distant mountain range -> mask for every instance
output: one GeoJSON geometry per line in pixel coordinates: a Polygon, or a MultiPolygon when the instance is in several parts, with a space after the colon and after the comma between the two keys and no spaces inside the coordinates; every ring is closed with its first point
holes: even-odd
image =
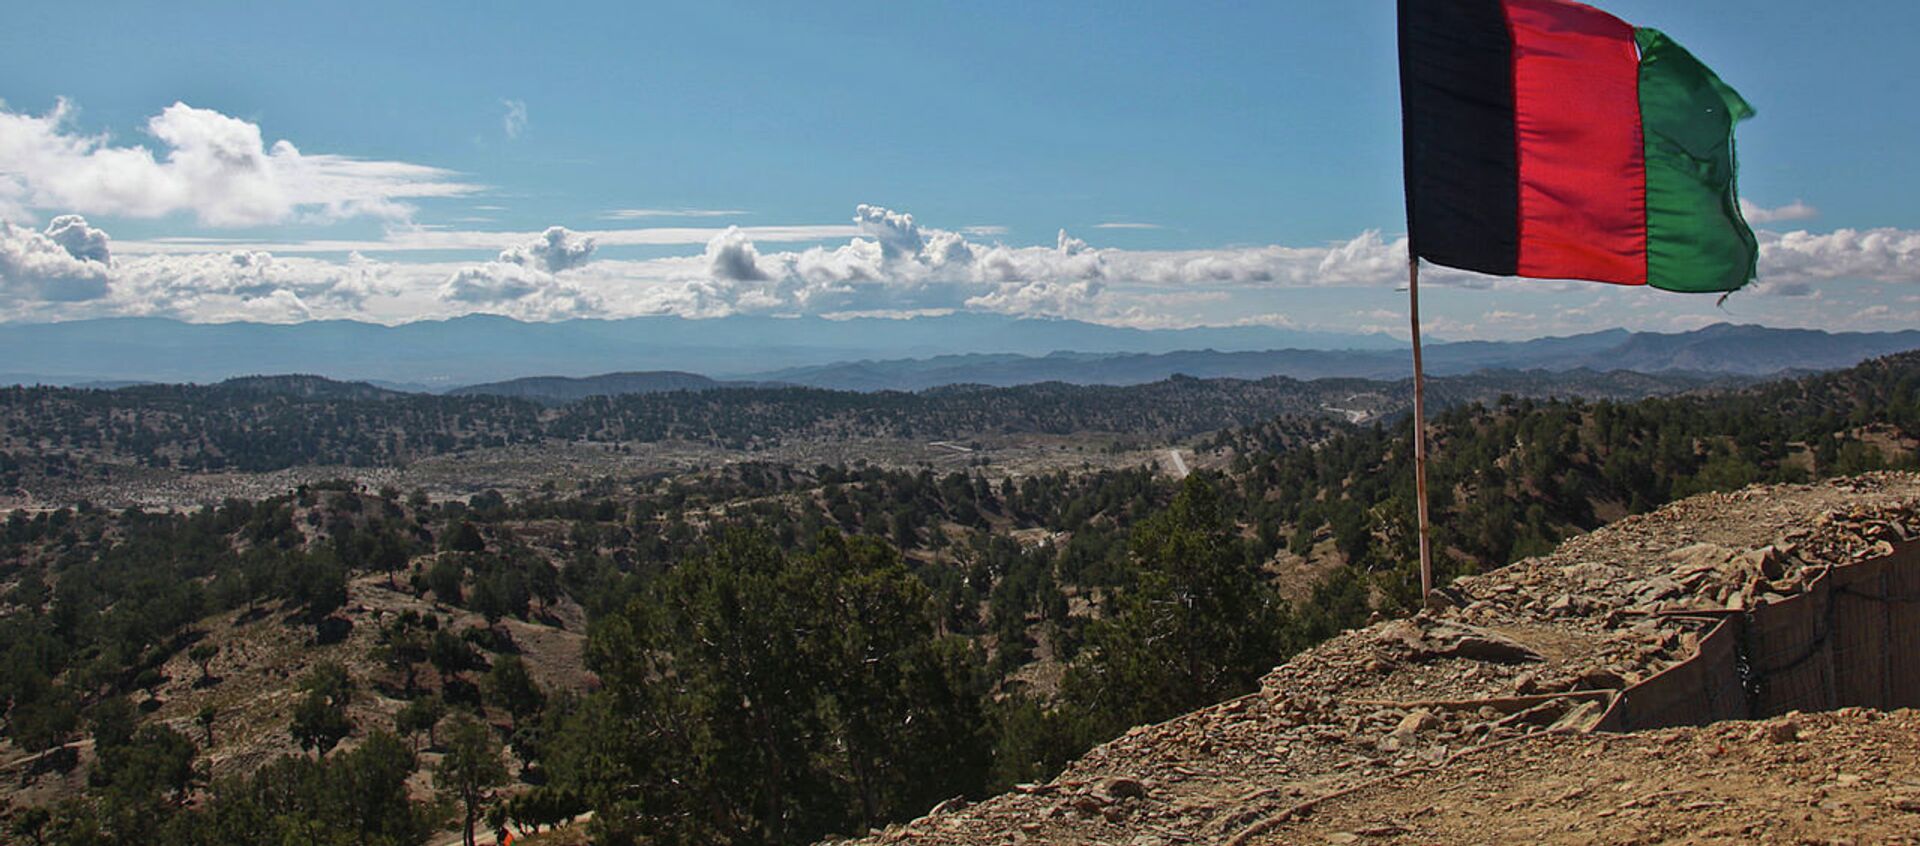
{"type": "Polygon", "coordinates": [[[1072,321],[965,313],[912,319],[857,318],[844,320],[742,316],[702,320],[662,317],[532,323],[481,315],[389,326],[349,321],[317,321],[293,324],[193,324],[158,318],[122,318],[36,324],[0,324],[0,383],[73,384],[98,381],[209,382],[258,373],[306,373],[408,389],[443,391],[457,386],[534,376],[581,376],[627,371],[686,371],[721,377],[863,359],[888,359],[976,353],[1006,353],[1037,356],[1060,350],[1156,354],[1186,349],[1255,350],[1291,348],[1384,350],[1402,346],[1389,336],[1314,333],[1259,326],[1145,330],[1072,321]]]}
{"type": "MultiPolygon", "coordinates": [[[[1516,342],[1469,342],[1429,344],[1425,364],[1432,375],[1459,375],[1483,370],[1614,371],[1755,376],[1846,368],[1870,358],[1920,348],[1920,330],[1891,333],[1835,333],[1721,324],[1686,333],[1660,334],[1612,330],[1569,337],[1516,342]]],[[[885,361],[862,361],[771,371],[753,375],[761,381],[850,390],[915,390],[946,384],[1014,385],[1048,381],[1117,385],[1152,382],[1178,374],[1202,378],[1257,379],[1273,375],[1305,379],[1340,377],[1393,380],[1409,375],[1411,365],[1405,350],[1283,350],[1261,351],[1184,351],[1161,354],[1056,353],[1044,356],[968,355],[885,361]]]]}
{"type": "MultiPolygon", "coordinates": [[[[735,317],[710,320],[659,318],[538,324],[481,316],[389,326],[338,321],[295,324],[189,324],[154,318],[0,325],[0,358],[13,366],[0,382],[103,386],[141,382],[213,382],[250,373],[306,373],[401,391],[501,395],[558,403],[594,395],[786,384],[846,390],[917,390],[949,384],[1008,386],[1053,381],[1091,385],[1133,385],[1184,375],[1200,378],[1404,378],[1411,368],[1405,348],[1382,336],[1313,335],[1263,327],[1140,330],[1066,321],[959,314],[910,320],[735,317]]],[[[1516,342],[1477,341],[1428,344],[1427,363],[1433,375],[1466,374],[1482,370],[1615,371],[1750,376],[1844,368],[1869,358],[1920,348],[1920,330],[1885,333],[1843,333],[1721,324],[1683,333],[1642,333],[1617,330],[1516,342]]]]}

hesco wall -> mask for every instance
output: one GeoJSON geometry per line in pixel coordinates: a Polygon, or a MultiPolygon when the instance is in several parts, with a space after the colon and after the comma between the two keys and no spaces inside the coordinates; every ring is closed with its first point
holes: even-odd
{"type": "Polygon", "coordinates": [[[1828,568],[1791,599],[1764,604],[1747,613],[1728,612],[1702,641],[1697,656],[1621,692],[1597,727],[1605,731],[1627,731],[1773,716],[1791,711],[1809,712],[1856,706],[1886,709],[1920,706],[1920,540],[1896,545],[1892,554],[1828,568]]]}

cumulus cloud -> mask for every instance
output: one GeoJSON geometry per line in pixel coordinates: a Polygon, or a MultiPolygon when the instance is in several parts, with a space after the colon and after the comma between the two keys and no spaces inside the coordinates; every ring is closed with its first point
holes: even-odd
{"type": "Polygon", "coordinates": [[[1775,208],[1767,208],[1756,205],[1745,199],[1740,199],[1740,206],[1743,217],[1751,224],[1763,224],[1807,220],[1818,216],[1818,210],[1798,199],[1786,205],[1775,208]]]}
{"type": "Polygon", "coordinates": [[[452,302],[474,304],[489,304],[522,299],[533,295],[551,283],[551,279],[538,271],[517,263],[493,262],[461,269],[448,278],[442,290],[442,298],[452,302]]]}
{"type": "Polygon", "coordinates": [[[260,250],[121,258],[114,256],[110,236],[75,214],[54,218],[42,232],[0,222],[0,301],[9,302],[16,314],[91,316],[103,314],[172,316],[196,320],[238,319],[279,321],[359,315],[372,297],[398,293],[398,286],[387,280],[392,267],[354,254],[341,261],[279,257],[260,250]]]}
{"type": "Polygon", "coordinates": [[[604,309],[601,301],[581,288],[539,268],[523,264],[495,261],[460,269],[447,278],[439,290],[440,299],[468,310],[505,314],[529,320],[552,320],[600,314],[604,309]]]}
{"type": "Polygon", "coordinates": [[[89,226],[85,218],[78,215],[63,215],[53,219],[46,229],[45,235],[59,245],[76,259],[109,265],[111,259],[108,234],[103,231],[89,226]]]}
{"type": "Polygon", "coordinates": [[[50,112],[37,116],[0,109],[0,216],[28,220],[36,209],[146,218],[186,212],[209,226],[245,226],[281,223],[299,219],[332,220],[363,215],[394,219],[406,217],[414,210],[407,200],[472,194],[479,187],[459,182],[450,171],[416,164],[303,153],[286,139],[267,144],[258,125],[211,110],[176,102],[147,121],[146,131],[163,146],[160,154],[144,146],[119,146],[106,136],[86,134],[75,128],[73,105],[62,99],[50,112]]]}
{"type": "Polygon", "coordinates": [[[770,278],[770,274],[759,266],[758,252],[749,238],[736,227],[731,227],[708,243],[704,255],[712,279],[730,282],[764,281],[770,278]]]}
{"type": "Polygon", "coordinates": [[[0,221],[0,299],[35,302],[75,302],[99,299],[108,293],[111,262],[108,237],[104,232],[91,228],[82,217],[69,215],[55,218],[43,233],[0,221]]]}
{"type": "Polygon", "coordinates": [[[596,249],[595,240],[560,226],[552,226],[533,241],[503,250],[495,260],[458,269],[439,286],[438,298],[446,303],[536,320],[551,320],[597,313],[604,309],[602,301],[560,275],[587,265],[596,249]]]}
{"type": "MultiPolygon", "coordinates": [[[[905,212],[869,205],[857,208],[840,241],[797,249],[766,249],[763,232],[789,239],[791,228],[688,230],[674,238],[702,236],[700,251],[644,260],[603,257],[609,231],[581,232],[556,225],[538,233],[457,233],[404,229],[370,245],[405,243],[431,248],[490,246],[496,258],[478,263],[376,262],[351,253],[344,261],[279,253],[273,244],[181,238],[152,242],[180,252],[132,252],[77,216],[57,218],[41,230],[5,225],[0,236],[0,318],[160,314],[200,320],[359,317],[396,320],[484,311],[529,319],[657,314],[704,318],[736,314],[913,315],[969,310],[1148,326],[1274,321],[1282,306],[1274,294],[1287,289],[1370,289],[1383,296],[1404,281],[1407,241],[1375,231],[1320,245],[1143,251],[1102,247],[1060,230],[1049,245],[1009,246],[926,225],[905,212]]],[[[1761,281],[1754,293],[1714,310],[1714,300],[1606,289],[1604,312],[1611,320],[1630,313],[1646,328],[1681,328],[1675,320],[1751,319],[1788,308],[1778,297],[1799,296],[1798,313],[1836,313],[1894,299],[1881,285],[1920,282],[1920,232],[1885,229],[1761,234],[1761,281]]],[[[1514,299],[1453,317],[1455,332],[1582,331],[1598,318],[1552,304],[1514,299]]],[[[1495,289],[1510,298],[1594,296],[1590,283],[1498,279],[1435,267],[1422,272],[1444,298],[1495,289]]],[[[1399,313],[1364,295],[1350,295],[1364,309],[1338,309],[1340,326],[1397,326],[1399,313]]],[[[614,245],[656,242],[617,237],[614,245]]],[[[1292,303],[1331,301],[1313,294],[1292,303]]]]}
{"type": "Polygon", "coordinates": [[[861,233],[839,247],[816,247],[801,251],[762,253],[745,231],[729,230],[710,239],[698,265],[657,266],[666,278],[645,293],[648,308],[706,315],[753,311],[780,313],[910,313],[962,308],[1002,312],[1151,322],[1154,316],[1129,313],[1146,301],[1135,295],[1129,305],[1113,300],[1113,286],[1188,288],[1225,285],[1306,284],[1389,281],[1403,267],[1404,243],[1390,244],[1370,232],[1350,243],[1299,249],[1276,248],[1146,252],[1098,248],[1061,230],[1050,248],[977,244],[961,233],[925,226],[908,214],[876,205],[857,206],[853,220],[861,233]]]}
{"type": "Polygon", "coordinates": [[[279,257],[261,251],[235,251],[226,253],[148,256],[121,263],[115,268],[113,304],[118,313],[177,317],[194,320],[262,319],[270,322],[356,315],[371,297],[395,294],[400,288],[388,279],[392,266],[352,254],[344,263],[297,257],[279,257]]]}
{"type": "Polygon", "coordinates": [[[969,308],[1015,315],[1061,317],[1082,315],[1096,306],[1104,290],[1104,285],[1096,280],[1088,279],[1068,282],[1046,281],[1001,284],[989,293],[967,299],[964,304],[969,308]]]}
{"type": "MultiPolygon", "coordinates": [[[[1371,231],[1347,242],[1308,248],[1270,247],[1180,251],[1135,251],[1099,248],[1062,230],[1051,247],[974,243],[963,233],[925,226],[906,213],[875,205],[860,205],[853,216],[859,234],[840,246],[776,252],[760,252],[747,230],[731,228],[712,237],[698,260],[659,260],[646,267],[656,283],[609,299],[614,308],[623,302],[641,311],[707,316],[741,313],[919,313],[966,308],[994,312],[1074,317],[1144,324],[1161,322],[1163,317],[1141,311],[1161,304],[1138,292],[1116,299],[1116,286],[1195,292],[1211,288],[1391,284],[1404,272],[1405,241],[1387,241],[1371,231]]],[[[1210,301],[1224,295],[1212,293],[1182,302],[1210,301]]]]}
{"type": "Polygon", "coordinates": [[[1760,232],[1760,276],[1763,283],[1788,285],[1813,283],[1837,279],[1852,279],[1892,283],[1920,283],[1920,232],[1884,228],[1869,230],[1841,229],[1823,235],[1800,231],[1785,233],[1760,232]]]}
{"type": "Polygon", "coordinates": [[[501,253],[498,260],[502,262],[537,267],[551,273],[557,273],[584,265],[589,261],[596,248],[596,240],[558,225],[545,230],[538,239],[526,244],[509,248],[501,253]]]}
{"type": "Polygon", "coordinates": [[[862,204],[857,206],[854,220],[862,233],[874,239],[881,246],[883,257],[893,260],[919,255],[924,246],[924,239],[912,215],[877,206],[862,204]]]}

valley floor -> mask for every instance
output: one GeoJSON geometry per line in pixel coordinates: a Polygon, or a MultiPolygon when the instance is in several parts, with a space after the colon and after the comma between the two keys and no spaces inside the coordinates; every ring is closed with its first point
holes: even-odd
{"type": "Polygon", "coordinates": [[[1156,463],[1182,477],[1188,464],[1149,440],[1102,433],[1072,435],[1007,435],[984,437],[958,450],[948,443],[892,438],[872,438],[827,442],[808,441],[764,449],[733,449],[683,442],[605,444],[555,441],[425,457],[401,467],[303,466],[268,472],[186,472],[139,467],[119,460],[88,464],[88,478],[33,479],[15,490],[0,489],[0,517],[13,510],[37,513],[88,502],[108,509],[187,510],[235,499],[255,500],[282,494],[304,485],[347,479],[374,489],[424,490],[436,501],[464,498],[491,489],[516,499],[546,489],[566,489],[598,478],[623,483],[680,476],[738,463],[755,462],[805,467],[829,465],[930,468],[942,474],[975,468],[993,478],[1032,475],[1054,471],[1130,467],[1156,463]]]}

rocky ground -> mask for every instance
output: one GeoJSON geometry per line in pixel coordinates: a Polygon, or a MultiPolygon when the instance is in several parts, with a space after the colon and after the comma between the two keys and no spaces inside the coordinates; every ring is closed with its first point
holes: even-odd
{"type": "Polygon", "coordinates": [[[1251,839],[1258,844],[1381,844],[1479,843],[1486,844],[1920,844],[1920,712],[1843,711],[1632,734],[1533,735],[1513,744],[1467,753],[1443,768],[1412,771],[1318,803],[1251,839]]]}
{"type": "Polygon", "coordinates": [[[1792,594],[1820,567],[1891,551],[1891,543],[1920,536],[1920,474],[1876,474],[1814,485],[1761,487],[1696,497],[1571,540],[1554,553],[1460,582],[1431,611],[1343,635],[1274,670],[1255,693],[1130,733],[1088,753],[1051,783],[1025,786],[969,807],[953,801],[921,819],[873,834],[866,842],[1119,844],[1382,842],[1821,842],[1865,831],[1868,842],[1889,842],[1894,831],[1920,832],[1920,815],[1905,810],[1913,776],[1915,715],[1842,714],[1800,718],[1806,740],[1783,751],[1745,747],[1758,727],[1746,724],[1636,736],[1591,735],[1606,696],[1693,655],[1702,625],[1666,612],[1748,607],[1792,594]],[[1704,822],[1723,797],[1720,766],[1699,751],[1737,747],[1724,772],[1755,790],[1754,808],[1788,809],[1824,788],[1810,809],[1831,808],[1740,822],[1704,822]],[[1302,807],[1341,808],[1399,793],[1406,778],[1431,788],[1428,798],[1405,807],[1437,810],[1406,818],[1357,804],[1349,817],[1299,816],[1302,807]],[[1529,768],[1559,775],[1560,794],[1502,791],[1498,785],[1517,782],[1529,768]],[[1750,756],[1787,755],[1780,767],[1746,766],[1750,756]],[[1449,784],[1475,784],[1470,800],[1439,792],[1449,784]],[[1513,838],[1476,813],[1516,822],[1513,838]],[[1670,765],[1645,757],[1667,748],[1678,750],[1670,765]],[[1832,775],[1830,787],[1810,781],[1818,770],[1832,775]]]}

